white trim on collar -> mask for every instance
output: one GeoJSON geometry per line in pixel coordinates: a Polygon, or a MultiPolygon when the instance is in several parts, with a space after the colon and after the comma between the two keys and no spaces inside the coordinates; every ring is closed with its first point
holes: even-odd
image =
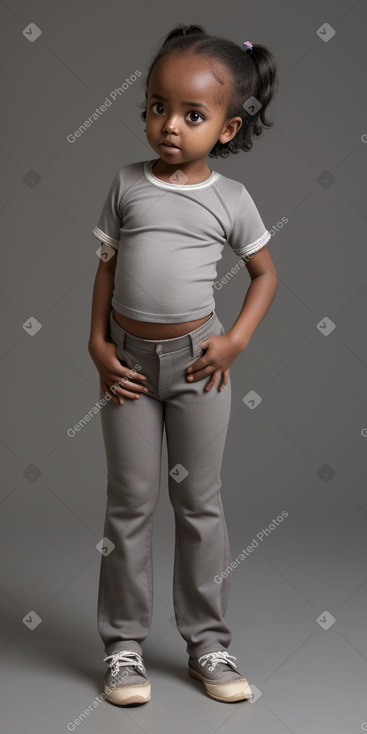
{"type": "Polygon", "coordinates": [[[149,182],[161,188],[173,190],[195,190],[205,188],[212,185],[216,181],[217,181],[221,174],[213,170],[207,179],[198,183],[189,185],[185,184],[176,184],[163,181],[153,174],[152,167],[153,163],[160,159],[154,159],[144,162],[144,174],[149,182]]]}

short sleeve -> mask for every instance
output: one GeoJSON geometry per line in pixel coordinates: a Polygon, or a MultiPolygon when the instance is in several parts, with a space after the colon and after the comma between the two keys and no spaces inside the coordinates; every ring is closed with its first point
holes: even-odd
{"type": "Polygon", "coordinates": [[[227,239],[228,243],[232,248],[236,255],[243,257],[253,254],[262,248],[269,240],[271,236],[270,232],[266,229],[255,203],[246,188],[242,186],[241,192],[236,203],[233,213],[233,218],[232,229],[227,239]]]}
{"type": "Polygon", "coordinates": [[[122,226],[122,219],[120,209],[120,191],[121,177],[120,170],[113,180],[109,189],[97,223],[92,232],[95,237],[102,242],[110,245],[113,249],[118,250],[120,238],[120,230],[122,226]]]}

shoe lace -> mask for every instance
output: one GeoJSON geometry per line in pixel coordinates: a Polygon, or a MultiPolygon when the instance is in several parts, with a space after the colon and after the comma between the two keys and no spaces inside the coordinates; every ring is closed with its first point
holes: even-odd
{"type": "Polygon", "coordinates": [[[208,662],[208,670],[213,671],[218,663],[223,663],[227,664],[233,668],[238,668],[232,660],[237,660],[236,656],[229,655],[228,651],[216,651],[205,654],[198,658],[199,663],[201,663],[204,667],[208,662]]]}
{"type": "Polygon", "coordinates": [[[107,663],[110,667],[113,675],[118,675],[120,667],[125,666],[133,666],[137,668],[141,673],[146,673],[146,669],[143,663],[142,657],[139,653],[131,651],[120,651],[104,658],[104,662],[107,661],[107,663]]]}

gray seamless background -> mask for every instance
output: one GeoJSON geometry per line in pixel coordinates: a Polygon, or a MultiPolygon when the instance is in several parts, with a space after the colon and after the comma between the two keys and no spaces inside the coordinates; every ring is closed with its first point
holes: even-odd
{"type": "MultiPolygon", "coordinates": [[[[179,734],[190,731],[264,734],[367,731],[366,542],[366,342],[361,336],[366,304],[366,5],[361,1],[218,2],[157,2],[9,1],[0,4],[2,36],[0,64],[2,110],[1,135],[2,327],[1,350],[2,381],[1,500],[1,727],[4,732],[115,732],[117,726],[130,734],[167,730],[179,734]],[[87,351],[98,242],[91,234],[112,178],[122,165],[156,156],[147,143],[139,109],[148,64],[170,29],[178,22],[202,24],[211,34],[268,45],[277,59],[280,89],[268,113],[275,125],[254,142],[253,151],[224,159],[208,159],[210,167],[247,185],[272,236],[268,246],[279,273],[279,288],[273,305],[246,349],[231,367],[232,409],[222,471],[222,492],[233,558],[257,539],[254,549],[232,572],[231,598],[226,613],[234,634],[230,649],[256,693],[253,703],[221,704],[206,697],[202,684],[187,676],[185,645],[174,624],[172,598],[174,518],[167,494],[167,456],[162,455],[162,488],[154,526],[154,617],[144,656],[152,684],[152,699],[146,706],[121,709],[97,698],[103,690],[104,650],[96,629],[96,603],[107,484],[106,463],[98,414],[73,439],[66,434],[98,402],[98,373],[87,351]],[[138,68],[142,73],[73,144],[66,139],[138,68]],[[252,410],[245,401],[252,390],[262,401],[252,410]],[[269,524],[284,511],[289,515],[276,527],[269,524]],[[32,337],[36,318],[41,328],[32,337]],[[42,32],[35,38],[34,23],[42,32]]],[[[216,311],[228,330],[237,318],[250,280],[244,267],[216,292],[216,311]]],[[[218,281],[239,261],[228,246],[218,267],[218,281]]]]}

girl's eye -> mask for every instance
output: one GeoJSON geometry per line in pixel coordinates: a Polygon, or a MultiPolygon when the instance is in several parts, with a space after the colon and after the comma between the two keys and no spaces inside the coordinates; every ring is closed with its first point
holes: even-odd
{"type": "MultiPolygon", "coordinates": [[[[188,113],[188,115],[197,115],[203,120],[205,119],[201,113],[197,113],[199,112],[193,110],[188,113]]],[[[151,109],[154,111],[154,107],[161,108],[165,109],[162,103],[157,102],[152,105],[151,109]]],[[[193,123],[198,122],[198,120],[191,120],[189,121],[193,123]]],[[[160,115],[160,112],[156,110],[156,114],[160,115]]]]}
{"type": "MultiPolygon", "coordinates": [[[[187,114],[192,115],[198,115],[202,119],[204,120],[205,118],[199,113],[195,111],[191,111],[191,112],[187,114]]],[[[196,122],[196,120],[191,120],[191,122],[196,122]]]]}
{"type": "MultiPolygon", "coordinates": [[[[158,103],[154,103],[152,106],[152,109],[154,109],[154,107],[163,107],[163,105],[161,103],[157,102],[158,103]]],[[[159,114],[158,112],[157,114],[159,114]]]]}

